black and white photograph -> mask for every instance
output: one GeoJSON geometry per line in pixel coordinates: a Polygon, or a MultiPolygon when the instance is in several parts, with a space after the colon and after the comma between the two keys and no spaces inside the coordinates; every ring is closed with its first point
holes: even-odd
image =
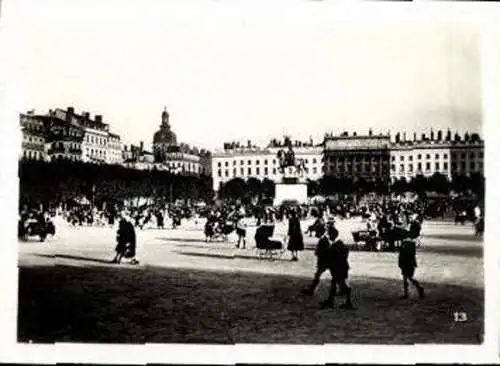
{"type": "Polygon", "coordinates": [[[16,343],[31,345],[80,344],[301,345],[483,345],[485,337],[485,201],[486,169],[481,30],[478,17],[466,18],[464,12],[398,11],[395,16],[349,12],[312,2],[303,2],[284,11],[240,8],[217,1],[197,5],[174,1],[124,2],[122,7],[113,1],[25,1],[13,44],[17,86],[15,139],[17,179],[16,203],[17,237],[16,247],[17,291],[16,343]]]}

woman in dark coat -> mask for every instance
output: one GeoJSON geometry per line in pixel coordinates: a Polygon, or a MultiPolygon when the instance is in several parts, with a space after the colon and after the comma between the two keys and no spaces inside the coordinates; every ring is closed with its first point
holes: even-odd
{"type": "Polygon", "coordinates": [[[130,259],[130,264],[139,264],[135,257],[136,255],[136,236],[134,227],[132,223],[123,216],[120,221],[117,234],[117,238],[116,255],[112,262],[115,263],[120,263],[123,257],[130,259]]]}
{"type": "Polygon", "coordinates": [[[304,251],[304,246],[303,237],[302,233],[299,219],[296,211],[292,210],[290,213],[288,232],[288,245],[287,249],[292,252],[292,261],[298,261],[298,251],[304,251]]]}

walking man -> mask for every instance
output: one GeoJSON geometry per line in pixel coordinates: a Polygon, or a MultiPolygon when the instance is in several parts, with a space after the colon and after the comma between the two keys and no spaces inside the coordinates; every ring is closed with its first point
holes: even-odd
{"type": "Polygon", "coordinates": [[[407,239],[403,241],[400,248],[399,255],[398,263],[403,279],[404,295],[400,297],[403,299],[408,299],[409,295],[409,281],[414,285],[418,292],[420,298],[424,298],[424,289],[417,280],[414,279],[415,270],[417,266],[416,255],[416,248],[415,241],[407,239]]]}
{"type": "Polygon", "coordinates": [[[320,304],[322,308],[334,307],[334,301],[337,289],[337,284],[340,288],[340,295],[345,295],[345,302],[339,307],[343,309],[354,309],[351,299],[351,290],[346,283],[349,268],[348,261],[348,249],[341,240],[336,240],[338,236],[338,232],[333,225],[329,225],[328,232],[324,226],[318,229],[317,233],[321,235],[316,249],[317,263],[317,267],[312,284],[302,292],[306,295],[313,295],[315,289],[320,282],[320,278],[324,271],[329,270],[331,275],[331,284],[328,298],[320,304]]]}

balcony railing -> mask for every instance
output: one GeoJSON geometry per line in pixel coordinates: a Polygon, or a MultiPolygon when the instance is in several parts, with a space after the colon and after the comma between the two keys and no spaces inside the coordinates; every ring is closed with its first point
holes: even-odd
{"type": "Polygon", "coordinates": [[[52,147],[54,148],[50,148],[47,153],[50,155],[53,154],[61,153],[65,153],[65,148],[63,147],[52,147]]]}

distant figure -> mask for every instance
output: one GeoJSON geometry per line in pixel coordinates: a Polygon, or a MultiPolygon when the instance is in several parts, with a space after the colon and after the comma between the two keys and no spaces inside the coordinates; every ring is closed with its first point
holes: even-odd
{"type": "Polygon", "coordinates": [[[238,241],[236,247],[237,248],[239,248],[241,241],[243,244],[242,248],[245,249],[246,247],[246,227],[243,216],[239,216],[237,220],[236,227],[236,232],[238,237],[238,241]]]}
{"type": "Polygon", "coordinates": [[[127,216],[123,215],[119,222],[119,225],[117,235],[117,245],[115,249],[116,255],[112,262],[119,264],[123,258],[130,259],[130,264],[140,264],[135,257],[136,255],[136,237],[135,230],[134,226],[131,221],[127,216]]]}
{"type": "Polygon", "coordinates": [[[298,261],[298,251],[304,251],[304,246],[303,237],[300,224],[299,218],[296,210],[291,210],[290,214],[288,232],[288,245],[287,249],[292,253],[292,261],[298,261]]]}
{"type": "Polygon", "coordinates": [[[322,308],[333,307],[337,286],[338,284],[340,288],[340,294],[345,296],[345,303],[339,306],[344,309],[354,309],[351,299],[351,289],[347,286],[346,281],[348,277],[349,266],[348,261],[348,249],[341,240],[335,240],[332,245],[331,239],[338,237],[338,231],[331,225],[328,231],[323,227],[317,231],[321,236],[318,242],[316,250],[317,262],[317,268],[311,286],[302,292],[307,295],[312,295],[320,281],[321,274],[328,269],[331,275],[331,285],[328,298],[320,304],[322,308]]]}
{"type": "Polygon", "coordinates": [[[417,266],[416,255],[416,246],[414,240],[404,240],[401,245],[399,253],[398,265],[401,270],[401,273],[403,278],[404,294],[401,298],[404,299],[408,299],[408,289],[409,285],[408,280],[411,281],[417,290],[420,298],[424,298],[424,289],[414,277],[415,270],[417,266]]]}
{"type": "Polygon", "coordinates": [[[309,236],[312,236],[313,232],[316,237],[319,237],[317,233],[318,228],[324,227],[325,223],[323,219],[321,214],[315,211],[312,214],[312,216],[316,218],[313,224],[309,226],[306,232],[306,234],[309,233],[309,236]]]}
{"type": "Polygon", "coordinates": [[[160,229],[164,229],[164,218],[163,214],[161,210],[158,210],[156,213],[157,227],[160,229]]]}

